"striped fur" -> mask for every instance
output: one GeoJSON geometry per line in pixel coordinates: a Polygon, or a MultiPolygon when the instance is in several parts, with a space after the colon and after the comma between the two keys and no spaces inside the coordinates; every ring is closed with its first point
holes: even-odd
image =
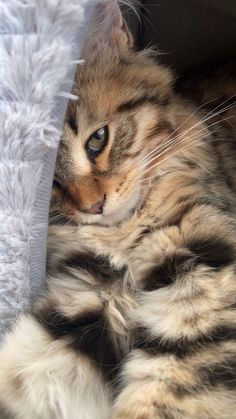
{"type": "MultiPolygon", "coordinates": [[[[235,112],[225,99],[224,112],[198,110],[172,93],[170,72],[157,65],[145,52],[132,52],[126,27],[122,26],[117,8],[117,29],[109,28],[105,51],[93,43],[92,61],[96,58],[96,65],[86,66],[77,73],[74,91],[79,94],[80,102],[69,106],[55,174],[55,186],[52,201],[52,224],[49,231],[47,286],[30,313],[19,320],[0,352],[0,418],[33,419],[186,419],[232,419],[235,415],[236,395],[236,201],[235,112]],[[92,163],[86,153],[86,142],[92,133],[107,124],[109,129],[109,141],[103,152],[92,163]],[[91,206],[105,195],[104,213],[95,215],[85,214],[80,208],[91,206]]],[[[235,84],[231,82],[231,91],[236,94],[235,84]]],[[[84,52],[91,48],[89,38],[84,52]]]]}

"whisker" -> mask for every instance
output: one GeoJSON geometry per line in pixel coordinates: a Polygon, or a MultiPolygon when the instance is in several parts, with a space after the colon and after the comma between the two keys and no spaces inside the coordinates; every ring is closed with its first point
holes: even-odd
{"type": "Polygon", "coordinates": [[[62,214],[58,213],[57,215],[52,215],[54,216],[49,215],[50,222],[51,221],[57,220],[63,218],[62,214]]]}
{"type": "MultiPolygon", "coordinates": [[[[181,137],[185,135],[192,130],[198,126],[201,125],[211,119],[229,110],[235,106],[236,102],[233,104],[231,104],[227,106],[219,111],[214,113],[215,114],[210,115],[211,112],[207,114],[204,118],[200,120],[195,124],[188,129],[186,130],[178,136],[171,138],[170,141],[172,141],[179,137],[181,137]],[[209,115],[211,116],[208,116],[209,115]]],[[[169,139],[171,137],[170,135],[169,139]]],[[[221,122],[220,120],[219,123],[221,122]]],[[[166,145],[166,140],[165,143],[166,145]]]]}
{"type": "MultiPolygon", "coordinates": [[[[197,139],[191,142],[184,147],[181,147],[183,148],[177,150],[173,153],[168,156],[155,164],[154,164],[143,172],[143,173],[136,177],[137,180],[140,176],[141,176],[154,168],[162,163],[168,159],[172,157],[178,153],[182,152],[182,151],[187,149],[197,142],[208,136],[208,135],[201,137],[201,139],[197,139]]],[[[142,181],[142,179],[141,178],[139,182],[136,182],[136,184],[142,181]]],[[[212,141],[216,141],[217,140],[213,139],[208,142],[212,141]]],[[[166,152],[164,152],[160,154],[164,154],[166,152]]]]}
{"type": "MultiPolygon", "coordinates": [[[[205,103],[196,109],[194,111],[189,117],[185,120],[168,136],[164,142],[164,145],[163,143],[154,150],[153,150],[149,153],[135,165],[133,166],[135,167],[141,165],[139,164],[144,162],[146,164],[148,157],[152,157],[155,153],[161,150],[167,143],[172,141],[179,137],[178,136],[174,137],[172,137],[174,133],[178,130],[200,109],[207,104],[212,102],[212,101],[217,99],[218,98],[205,102],[205,103]]],[[[235,106],[236,102],[227,106],[219,111],[215,113],[212,116],[212,112],[213,112],[228,101],[232,99],[235,96],[232,96],[224,101],[219,105],[205,115],[204,118],[200,119],[197,123],[192,126],[179,135],[179,136],[183,136],[184,135],[199,125],[206,122],[210,119],[215,117],[235,106]]]]}
{"type": "MultiPolygon", "coordinates": [[[[156,172],[154,175],[145,177],[134,184],[134,186],[137,184],[139,184],[143,182],[143,183],[152,179],[158,176],[156,172]]],[[[222,142],[225,141],[222,137],[221,139],[213,139],[209,140],[209,142],[222,141],[222,142]]],[[[182,150],[183,149],[180,149],[180,153],[182,150]]],[[[173,157],[171,156],[173,155],[169,156],[167,157],[173,157]]],[[[188,148],[186,145],[186,149],[188,148]]],[[[162,163],[160,162],[159,162],[160,164],[162,163]]],[[[192,145],[191,143],[190,146],[192,145]]],[[[205,167],[204,169],[206,170],[205,167]]],[[[162,161],[164,161],[163,159],[162,161]]]]}
{"type": "Polygon", "coordinates": [[[72,222],[72,219],[70,219],[64,224],[65,226],[68,225],[72,222]]]}
{"type": "Polygon", "coordinates": [[[140,25],[141,23],[141,18],[138,12],[137,7],[141,4],[140,1],[136,0],[131,1],[127,0],[119,0],[119,3],[124,6],[128,7],[136,16],[138,19],[140,25]],[[137,6],[136,5],[137,3],[137,6]]]}
{"type": "MultiPolygon", "coordinates": [[[[148,163],[150,163],[155,160],[159,157],[166,153],[169,149],[173,148],[176,144],[180,144],[179,145],[184,142],[186,138],[182,138],[179,142],[179,138],[178,138],[171,144],[166,146],[162,152],[158,154],[157,154],[148,161],[148,163]]],[[[222,119],[221,121],[217,121],[211,124],[207,127],[204,127],[196,133],[194,133],[187,137],[188,140],[192,138],[196,135],[198,135],[203,131],[207,131],[212,127],[215,125],[217,125],[220,123],[222,123],[222,119]]],[[[138,178],[148,171],[151,170],[152,166],[150,167],[149,167],[143,172],[139,174],[136,178],[137,179],[138,178]]],[[[201,139],[207,137],[205,136],[197,139],[196,141],[201,141],[201,139]]],[[[229,118],[224,118],[225,121],[229,119],[231,119],[231,117],[227,117],[229,118]]],[[[183,149],[178,149],[177,152],[179,152],[183,149]]]]}
{"type": "MultiPolygon", "coordinates": [[[[149,162],[150,163],[158,157],[159,157],[164,154],[175,145],[177,144],[179,145],[184,142],[186,138],[183,138],[179,141],[175,141],[175,143],[167,146],[162,152],[154,156],[149,162]]],[[[221,121],[217,121],[214,123],[213,123],[208,126],[203,128],[196,133],[193,134],[187,138],[188,140],[192,138],[193,136],[197,135],[203,131],[208,131],[211,127],[216,125],[222,123],[222,119],[221,121]]],[[[149,167],[143,172],[139,174],[136,178],[137,179],[142,176],[143,176],[143,174],[150,170],[154,167],[154,165],[150,167],[149,167]]],[[[194,142],[189,143],[192,144],[195,142],[199,142],[204,138],[206,138],[206,136],[196,139],[194,142]]],[[[184,149],[182,148],[177,150],[176,151],[176,152],[180,152],[184,149]]],[[[224,119],[225,121],[229,119],[231,119],[231,117],[229,117],[224,119]]],[[[161,161],[165,161],[165,158],[164,160],[161,161]]]]}
{"type": "Polygon", "coordinates": [[[72,219],[68,219],[64,214],[59,212],[59,211],[52,210],[49,214],[49,224],[53,224],[61,221],[61,225],[62,224],[65,226],[69,224],[73,221],[72,219]],[[62,222],[63,220],[63,224],[62,222]]]}
{"type": "MultiPolygon", "coordinates": [[[[202,108],[209,104],[210,103],[220,98],[219,97],[219,96],[217,97],[206,102],[205,102],[201,105],[195,109],[194,110],[189,116],[189,117],[184,120],[167,138],[166,141],[170,139],[174,133],[178,130],[193,116],[202,108]]],[[[231,100],[233,96],[232,97],[224,101],[219,105],[216,107],[215,107],[213,111],[217,109],[220,105],[221,106],[229,100],[231,100]]],[[[212,112],[211,110],[206,116],[212,112]]],[[[149,154],[150,154],[154,151],[152,150],[149,154]]],[[[148,156],[147,154],[144,159],[148,156]]]]}
{"type": "MultiPolygon", "coordinates": [[[[162,144],[164,146],[158,149],[154,151],[156,152],[151,156],[152,157],[146,160],[148,161],[139,168],[141,168],[151,163],[159,157],[164,154],[170,149],[179,144],[183,143],[186,139],[188,140],[192,138],[193,136],[198,135],[202,132],[207,131],[212,127],[220,124],[224,121],[227,121],[233,117],[228,117],[215,122],[209,125],[204,127],[200,130],[198,132],[194,133],[187,137],[182,135],[180,136],[175,137],[174,141],[162,144]]],[[[141,172],[137,177],[143,176],[144,171],[141,175],[141,172]]],[[[151,168],[147,168],[145,171],[150,169],[151,168]]],[[[198,139],[200,141],[202,137],[198,139]]]]}
{"type": "MultiPolygon", "coordinates": [[[[135,187],[135,186],[146,182],[153,179],[153,178],[157,177],[157,173],[153,174],[155,175],[145,177],[142,179],[141,179],[134,183],[133,187],[135,187]]],[[[200,139],[196,139],[198,140],[191,142],[188,146],[184,147],[183,147],[179,150],[177,150],[176,153],[174,153],[166,157],[172,157],[172,155],[177,154],[177,152],[181,152],[182,150],[186,149],[196,142],[199,141],[200,141],[200,139]]],[[[208,142],[208,143],[213,142],[218,142],[222,141],[223,143],[224,139],[223,138],[219,138],[215,139],[211,138],[208,142]]],[[[144,199],[148,199],[147,198],[146,194],[144,194],[140,193],[140,198],[144,199]]],[[[122,197],[117,197],[116,200],[117,202],[121,202],[123,201],[123,197],[121,196],[122,197]]],[[[207,138],[207,136],[203,136],[205,137],[201,137],[201,139],[203,138],[207,138]]],[[[163,163],[161,162],[167,159],[165,159],[159,162],[157,163],[163,163]]],[[[230,118],[226,118],[226,120],[228,119],[230,118]]],[[[155,167],[155,165],[152,166],[155,167]]],[[[205,169],[204,167],[203,169],[205,169]]]]}

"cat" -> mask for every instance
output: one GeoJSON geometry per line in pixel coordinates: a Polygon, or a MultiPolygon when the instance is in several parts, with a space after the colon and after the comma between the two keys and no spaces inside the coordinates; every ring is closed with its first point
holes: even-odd
{"type": "MultiPolygon", "coordinates": [[[[136,51],[129,31],[115,0],[99,4],[95,10],[92,28],[86,39],[82,53],[85,63],[77,69],[73,91],[80,99],[69,104],[57,160],[51,208],[52,223],[49,229],[47,286],[35,303],[31,313],[22,315],[0,351],[0,417],[23,419],[199,419],[234,418],[236,408],[236,317],[235,308],[236,286],[236,181],[235,110],[231,93],[216,105],[213,99],[218,96],[217,91],[207,101],[211,109],[198,108],[173,93],[171,72],[156,62],[148,51],[136,51]]],[[[235,94],[234,78],[226,83],[235,94]]]]}

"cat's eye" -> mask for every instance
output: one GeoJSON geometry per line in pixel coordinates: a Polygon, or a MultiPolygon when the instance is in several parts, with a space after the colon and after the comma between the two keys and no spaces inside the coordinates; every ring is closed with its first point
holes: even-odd
{"type": "Polygon", "coordinates": [[[102,152],[108,141],[108,137],[109,135],[107,126],[106,126],[99,129],[92,134],[89,138],[86,144],[86,147],[89,155],[92,160],[100,153],[102,152]]]}

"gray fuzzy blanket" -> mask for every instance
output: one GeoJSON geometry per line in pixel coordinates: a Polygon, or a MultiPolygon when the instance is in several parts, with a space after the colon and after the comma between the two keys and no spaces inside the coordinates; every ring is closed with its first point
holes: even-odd
{"type": "Polygon", "coordinates": [[[45,260],[49,203],[56,152],[60,137],[67,102],[73,79],[75,65],[79,55],[82,40],[93,4],[97,0],[0,0],[0,340],[19,313],[29,309],[33,297],[41,287],[45,276],[45,260]]]}

